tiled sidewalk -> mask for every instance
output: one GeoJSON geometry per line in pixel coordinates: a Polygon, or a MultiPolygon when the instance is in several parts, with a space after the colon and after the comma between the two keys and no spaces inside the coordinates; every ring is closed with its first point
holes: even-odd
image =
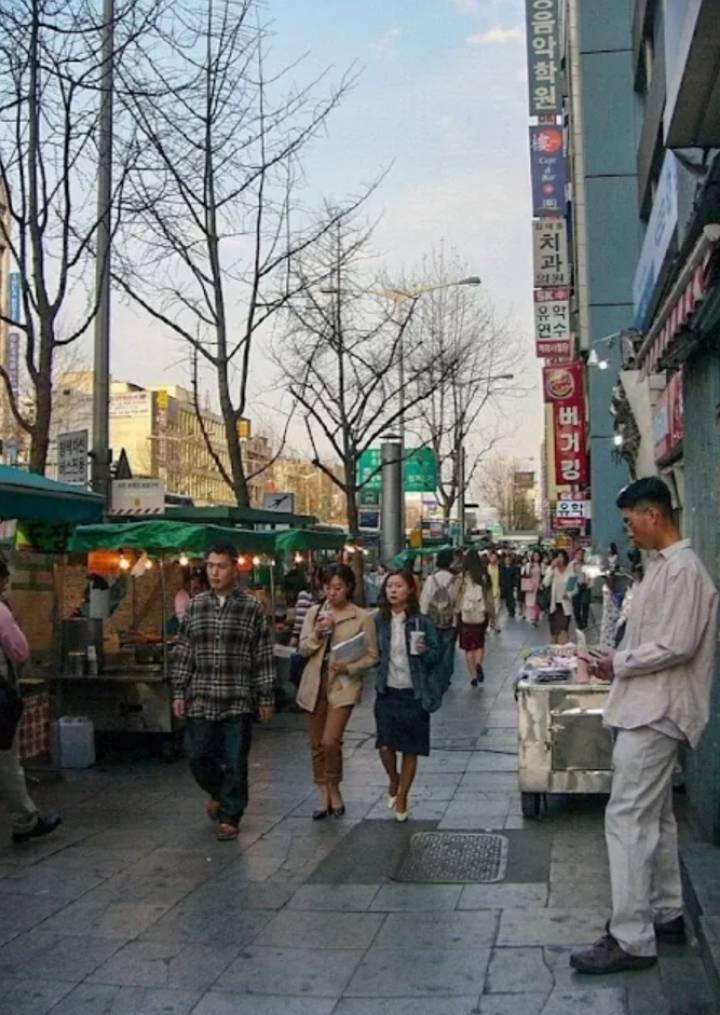
{"type": "Polygon", "coordinates": [[[458,659],[455,681],[440,713],[433,717],[433,754],[422,760],[409,824],[397,825],[385,804],[385,779],[375,754],[371,693],[353,715],[347,740],[346,819],[312,823],[314,801],[303,716],[283,714],[257,733],[252,756],[252,798],[237,845],[215,843],[201,797],[182,762],[167,766],[144,759],[68,774],[64,782],[33,789],[42,806],[61,806],[66,822],[57,836],[27,848],[0,847],[0,1015],[154,1015],[492,1015],[716,1015],[718,1010],[696,945],[665,947],[657,969],[617,977],[580,978],[568,966],[569,947],[593,940],[602,931],[609,899],[607,863],[602,834],[602,801],[578,798],[553,801],[547,821],[527,822],[521,817],[516,778],[515,715],[511,683],[528,629],[519,621],[491,640],[485,688],[470,690],[458,659]],[[433,885],[394,882],[389,875],[417,827],[464,830],[499,829],[510,839],[506,880],[495,884],[433,885]]]}

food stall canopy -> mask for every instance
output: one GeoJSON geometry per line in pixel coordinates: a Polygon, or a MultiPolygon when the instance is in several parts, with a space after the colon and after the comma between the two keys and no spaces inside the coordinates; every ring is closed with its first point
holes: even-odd
{"type": "Polygon", "coordinates": [[[0,518],[24,521],[45,522],[53,524],[85,524],[99,521],[103,518],[104,500],[100,495],[91,493],[80,487],[51,480],[37,474],[26,472],[15,467],[0,465],[0,518]]]}
{"type": "Polygon", "coordinates": [[[347,542],[347,533],[341,530],[293,529],[278,532],[274,534],[276,551],[280,552],[341,549],[347,542]]]}
{"type": "Polygon", "coordinates": [[[247,530],[211,525],[197,525],[159,520],[120,524],[116,523],[77,526],[69,543],[69,552],[88,552],[104,549],[112,550],[133,549],[153,554],[170,553],[185,553],[202,557],[214,544],[231,543],[242,553],[274,553],[275,533],[247,530]]]}
{"type": "Polygon", "coordinates": [[[443,550],[455,550],[458,548],[448,544],[434,546],[425,546],[418,548],[405,550],[398,554],[392,561],[393,568],[399,568],[403,567],[416,557],[436,554],[443,550]]]}

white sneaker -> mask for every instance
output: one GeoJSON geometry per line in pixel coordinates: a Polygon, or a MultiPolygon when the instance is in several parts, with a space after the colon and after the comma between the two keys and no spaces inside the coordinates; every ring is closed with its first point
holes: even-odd
{"type": "Polygon", "coordinates": [[[407,810],[403,812],[396,811],[395,816],[396,821],[402,823],[406,822],[409,817],[409,811],[407,810]]]}

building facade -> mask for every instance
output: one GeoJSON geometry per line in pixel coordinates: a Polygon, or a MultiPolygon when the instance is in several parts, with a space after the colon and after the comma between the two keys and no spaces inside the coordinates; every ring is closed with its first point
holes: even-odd
{"type": "MultiPolygon", "coordinates": [[[[294,494],[295,502],[294,510],[297,514],[314,516],[322,523],[345,527],[347,522],[346,498],[340,487],[321,469],[316,466],[308,459],[291,455],[282,455],[274,460],[263,476],[264,491],[268,493],[289,492],[294,494]]],[[[340,463],[324,462],[325,466],[342,481],[343,471],[340,463]]]]}

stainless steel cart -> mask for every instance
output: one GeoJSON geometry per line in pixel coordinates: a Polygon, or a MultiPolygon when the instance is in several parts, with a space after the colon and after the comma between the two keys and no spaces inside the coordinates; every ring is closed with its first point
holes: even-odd
{"type": "Polygon", "coordinates": [[[602,717],[609,689],[606,685],[593,683],[539,682],[530,677],[525,677],[517,683],[518,725],[518,769],[523,815],[527,817],[539,817],[545,794],[610,793],[612,741],[609,730],[603,726],[602,717]]]}

